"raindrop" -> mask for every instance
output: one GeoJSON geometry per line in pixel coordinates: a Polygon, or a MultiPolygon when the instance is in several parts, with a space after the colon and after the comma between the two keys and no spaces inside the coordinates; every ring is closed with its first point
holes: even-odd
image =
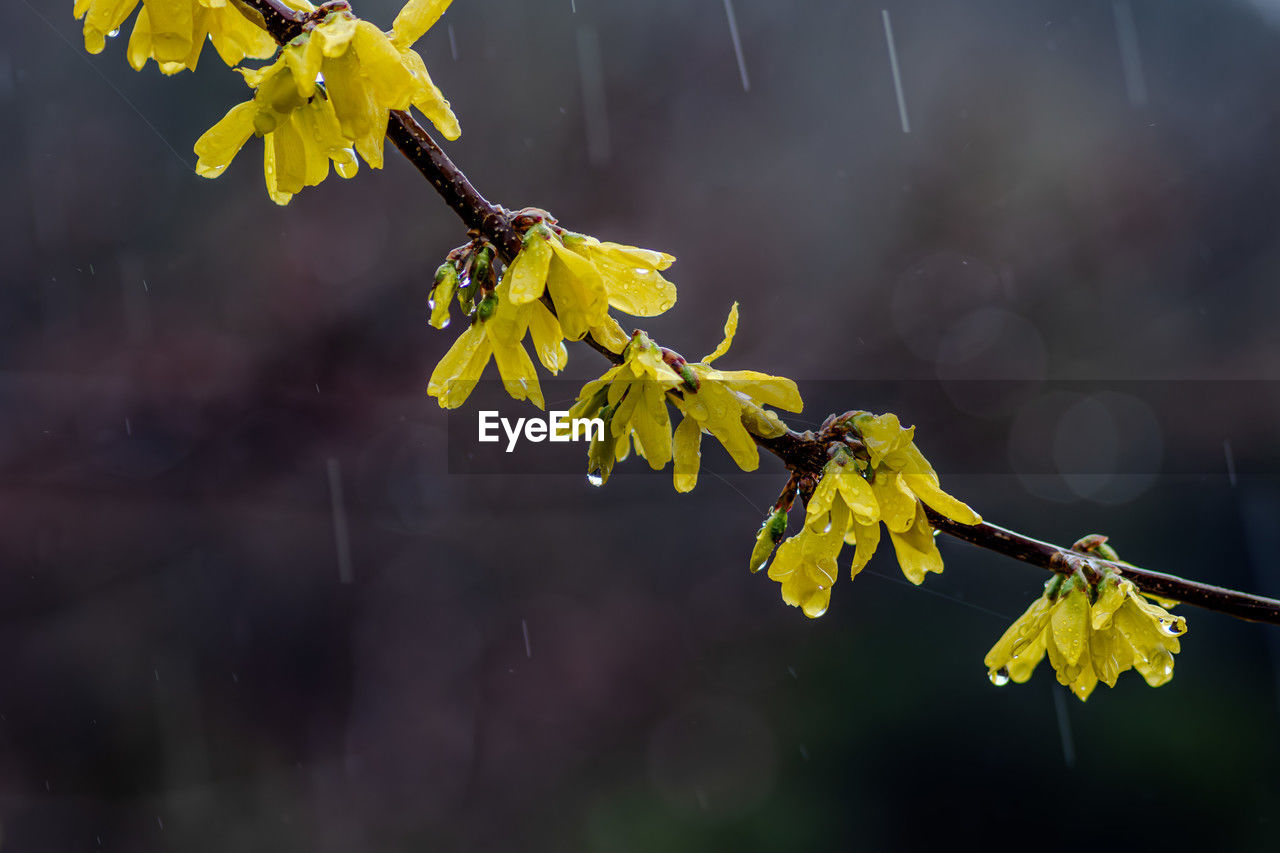
{"type": "Polygon", "coordinates": [[[117,27],[106,34],[106,38],[115,38],[119,36],[120,32],[120,28],[117,27]]]}
{"type": "Polygon", "coordinates": [[[602,476],[596,472],[590,472],[587,477],[589,483],[594,486],[598,487],[602,486],[604,481],[602,476]]]}
{"type": "Polygon", "coordinates": [[[1008,685],[1010,678],[1007,668],[1002,667],[989,675],[990,679],[993,684],[998,687],[1008,685]]]}
{"type": "Polygon", "coordinates": [[[450,317],[445,317],[442,322],[440,326],[440,330],[447,328],[450,322],[450,317]]]}
{"type": "Polygon", "coordinates": [[[436,306],[436,301],[433,295],[428,298],[428,306],[429,310],[434,310],[436,306]]]}
{"type": "Polygon", "coordinates": [[[1161,620],[1160,627],[1161,632],[1167,636],[1177,636],[1181,633],[1178,629],[1178,626],[1176,620],[1161,620]]]}

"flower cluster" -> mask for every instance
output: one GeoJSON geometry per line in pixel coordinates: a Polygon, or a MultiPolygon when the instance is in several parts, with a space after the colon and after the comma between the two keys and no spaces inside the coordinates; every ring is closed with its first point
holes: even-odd
{"type": "MultiPolygon", "coordinates": [[[[433,290],[432,324],[442,329],[447,323],[451,297],[476,303],[476,321],[457,341],[433,371],[427,391],[445,408],[454,408],[463,404],[479,380],[488,358],[490,346],[507,390],[516,398],[543,404],[537,377],[521,343],[527,331],[542,364],[554,375],[568,362],[563,340],[578,340],[590,334],[597,343],[615,353],[641,353],[609,312],[610,307],[638,316],[652,316],[668,310],[676,300],[676,288],[659,273],[674,262],[672,255],[553,229],[542,216],[526,233],[522,248],[506,269],[500,285],[489,294],[482,285],[471,286],[467,297],[455,273],[442,267],[433,290]]],[[[670,425],[662,408],[667,432],[665,462],[670,460],[670,425]]],[[[481,278],[472,267],[467,267],[469,285],[481,278]]]]}
{"type": "Polygon", "coordinates": [[[532,303],[547,295],[555,305],[558,318],[568,340],[579,340],[589,334],[616,353],[626,346],[627,338],[613,333],[607,310],[611,307],[629,315],[643,317],[657,316],[670,309],[676,301],[676,288],[660,274],[674,262],[674,257],[666,253],[608,242],[555,227],[548,217],[532,214],[539,217],[526,232],[522,248],[510,266],[511,299],[518,304],[532,303]]]}
{"type": "MultiPolygon", "coordinates": [[[[128,62],[139,71],[152,58],[164,74],[171,75],[186,69],[194,70],[206,41],[210,41],[224,62],[232,66],[247,58],[266,59],[276,51],[276,43],[268,33],[245,17],[234,5],[233,0],[142,0],[143,7],[138,14],[128,45],[128,62]]],[[[72,11],[76,19],[84,18],[83,33],[86,50],[96,55],[104,49],[105,39],[117,33],[139,5],[139,0],[76,0],[72,11]]],[[[295,1],[288,4],[298,9],[306,8],[295,1]]]]}
{"type": "Polygon", "coordinates": [[[1084,702],[1100,681],[1113,688],[1121,672],[1135,668],[1152,688],[1160,686],[1172,679],[1174,655],[1180,651],[1179,636],[1186,632],[1186,620],[1145,599],[1132,582],[1107,568],[1097,582],[1090,582],[1080,571],[1069,576],[1056,575],[1045,584],[1045,592],[1019,617],[989,651],[984,661],[993,684],[1025,683],[1046,653],[1059,681],[1084,702]]]}
{"type": "Polygon", "coordinates": [[[786,430],[775,413],[762,407],[770,405],[790,411],[800,411],[803,404],[793,380],[751,371],[718,371],[709,364],[728,350],[739,320],[736,302],[725,326],[725,336],[718,348],[698,362],[691,363],[652,342],[643,332],[636,332],[624,352],[624,361],[584,387],[570,413],[574,417],[601,417],[608,426],[604,442],[594,442],[588,459],[589,476],[603,484],[616,462],[628,457],[633,440],[637,451],[656,471],[672,460],[675,490],[686,493],[696,485],[701,455],[701,435],[705,431],[720,441],[738,466],[748,471],[757,469],[760,457],[752,435],[775,436],[786,430]],[[672,404],[684,417],[673,433],[667,404],[672,404]]]}
{"type": "Polygon", "coordinates": [[[540,361],[553,374],[562,369],[567,358],[563,345],[563,334],[556,316],[542,303],[518,305],[509,297],[510,279],[505,277],[490,297],[477,308],[475,320],[457,339],[433,371],[428,384],[428,395],[437,398],[441,408],[451,409],[461,406],[473,391],[490,359],[494,360],[506,391],[516,400],[528,399],[540,408],[546,408],[535,368],[522,342],[528,333],[540,361]]]}
{"type": "Polygon", "coordinates": [[[264,139],[264,173],[269,196],[279,204],[285,204],[305,186],[315,186],[327,177],[330,160],[342,177],[350,177],[358,168],[353,149],[373,168],[381,168],[389,111],[418,107],[449,140],[460,136],[457,119],[429,76],[421,58],[410,46],[437,20],[448,2],[409,2],[397,17],[390,35],[356,17],[346,8],[336,7],[306,25],[303,33],[285,46],[272,64],[256,70],[239,69],[254,92],[253,99],[234,107],[196,142],[197,173],[210,179],[221,174],[252,135],[264,139]]]}
{"type": "MultiPolygon", "coordinates": [[[[854,545],[850,576],[855,577],[868,563],[880,543],[880,523],[888,531],[899,565],[907,579],[918,586],[929,572],[941,572],[944,566],[924,507],[963,524],[980,524],[981,517],[965,504],[941,490],[937,474],[913,442],[914,428],[903,428],[894,414],[852,413],[835,426],[849,431],[850,443],[838,446],[807,502],[803,530],[781,543],[767,575],[781,584],[782,598],[790,605],[800,607],[807,616],[818,617],[828,610],[832,586],[838,577],[837,560],[844,545],[854,545]]],[[[752,558],[752,571],[758,571],[767,559],[767,550],[758,539],[752,558]]]]}

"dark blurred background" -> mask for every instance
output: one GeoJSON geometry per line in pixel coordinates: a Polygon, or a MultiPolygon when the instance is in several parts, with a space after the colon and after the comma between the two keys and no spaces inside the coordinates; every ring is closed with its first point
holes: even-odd
{"type": "MultiPolygon", "coordinates": [[[[246,92],[208,48],[198,73],[168,78],[127,68],[124,36],[88,57],[67,3],[18,0],[0,35],[0,181],[0,828],[0,850],[272,851],[921,849],[976,837],[992,848],[1277,850],[1280,825],[1277,630],[1186,608],[1190,627],[1172,684],[1151,691],[1132,672],[1082,705],[1058,688],[1046,664],[1026,686],[992,687],[981,658],[1046,579],[1041,571],[945,539],[946,574],[911,589],[885,552],[813,622],[780,601],[776,584],[745,569],[754,532],[785,477],[771,458],[753,475],[707,474],[689,496],[631,462],[601,491],[578,472],[465,474],[446,455],[450,429],[473,429],[474,406],[448,417],[425,394],[426,378],[457,332],[426,327],[428,277],[464,229],[389,146],[387,168],[309,190],[281,209],[265,198],[256,140],[216,183],[194,176],[192,142],[246,92]]],[[[1280,2],[890,2],[903,105],[900,111],[881,5],[858,2],[459,0],[422,44],[430,70],[458,111],[464,137],[447,149],[492,200],[548,207],[572,228],[677,254],[678,307],[644,328],[692,358],[712,349],[732,300],[741,301],[741,334],[722,364],[798,378],[808,403],[798,427],[849,407],[899,411],[954,491],[995,522],[1058,542],[1104,531],[1128,560],[1224,585],[1280,594],[1280,346],[1280,2]]],[[[604,363],[574,347],[568,376],[593,377],[604,363]]],[[[389,27],[394,2],[360,0],[363,16],[389,27]]],[[[729,472],[723,453],[706,445],[709,470],[729,472]]]]}

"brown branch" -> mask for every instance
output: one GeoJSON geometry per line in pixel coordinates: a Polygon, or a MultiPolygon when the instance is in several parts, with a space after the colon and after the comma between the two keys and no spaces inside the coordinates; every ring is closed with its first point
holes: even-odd
{"type": "MultiPolygon", "coordinates": [[[[1227,589],[1075,552],[987,523],[963,525],[929,510],[929,520],[935,529],[975,545],[1051,571],[1068,574],[1084,561],[1099,566],[1108,565],[1130,579],[1142,591],[1243,619],[1280,625],[1280,601],[1227,589]]],[[[405,111],[392,111],[386,134],[397,148],[424,176],[465,224],[493,243],[503,261],[510,263],[522,247],[522,236],[512,225],[509,212],[485,199],[419,123],[405,111]]],[[[795,478],[819,476],[827,461],[828,436],[790,430],[774,439],[755,436],[757,445],[780,458],[795,478]]],[[[302,32],[310,16],[292,10],[277,0],[237,0],[237,4],[256,10],[263,20],[258,22],[282,45],[302,32]]],[[[622,358],[588,336],[585,342],[616,364],[622,358]]]]}

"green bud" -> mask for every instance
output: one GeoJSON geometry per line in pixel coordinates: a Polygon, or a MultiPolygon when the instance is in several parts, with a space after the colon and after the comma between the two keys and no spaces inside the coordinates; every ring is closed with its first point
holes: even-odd
{"type": "Polygon", "coordinates": [[[457,268],[451,263],[447,262],[439,267],[435,275],[435,283],[430,300],[431,312],[430,325],[438,329],[443,329],[448,325],[450,304],[457,288],[458,278],[457,268]]]}
{"type": "Polygon", "coordinates": [[[480,321],[485,321],[493,314],[497,306],[497,299],[496,295],[492,293],[486,294],[477,307],[477,316],[480,321]]]}
{"type": "Polygon", "coordinates": [[[784,536],[788,521],[788,515],[785,511],[778,509],[769,515],[758,532],[755,544],[750,557],[749,567],[751,572],[758,572],[769,560],[778,544],[784,536]]]}
{"type": "Polygon", "coordinates": [[[607,482],[615,462],[615,454],[616,440],[612,435],[611,426],[611,419],[616,410],[614,406],[606,405],[600,410],[598,416],[604,421],[604,440],[593,439],[590,443],[588,457],[588,476],[591,482],[596,485],[602,485],[607,482]]]}
{"type": "Polygon", "coordinates": [[[700,379],[689,364],[686,362],[681,364],[679,370],[685,386],[690,391],[697,392],[700,387],[700,379]]]}
{"type": "Polygon", "coordinates": [[[475,254],[470,277],[474,285],[483,286],[488,279],[491,271],[492,249],[485,247],[475,254]]]}

